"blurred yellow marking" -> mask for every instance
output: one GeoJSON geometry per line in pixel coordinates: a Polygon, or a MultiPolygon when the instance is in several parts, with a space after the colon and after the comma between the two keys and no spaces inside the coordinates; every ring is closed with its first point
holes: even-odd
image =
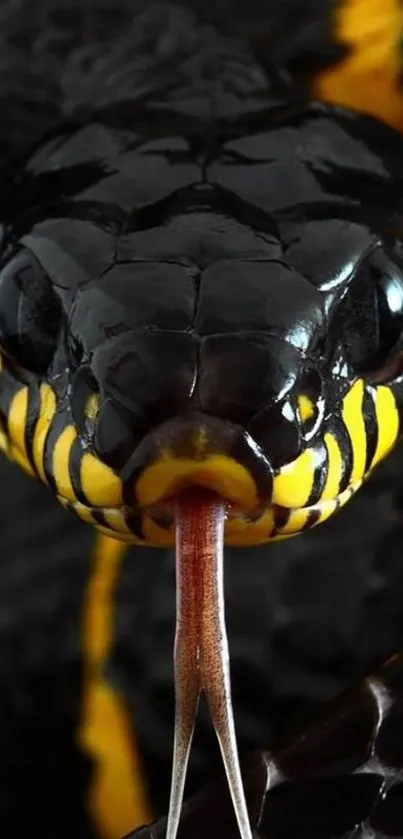
{"type": "Polygon", "coordinates": [[[345,0],[335,4],[335,31],[334,36],[338,43],[349,46],[351,50],[349,55],[335,66],[321,73],[314,83],[312,92],[315,97],[333,104],[349,107],[379,119],[401,131],[403,130],[403,94],[400,85],[400,76],[402,68],[403,8],[399,0],[345,0]]]}
{"type": "Polygon", "coordinates": [[[340,484],[343,472],[343,461],[339,445],[334,435],[327,431],[324,436],[324,441],[327,449],[328,455],[327,476],[324,488],[321,497],[321,501],[325,501],[334,499],[338,496],[340,484]]]}
{"type": "Polygon", "coordinates": [[[21,387],[15,394],[12,399],[10,404],[8,416],[8,433],[12,443],[19,451],[22,457],[27,461],[27,455],[25,443],[25,431],[27,418],[28,404],[28,387],[21,387]]]}
{"type": "Polygon", "coordinates": [[[367,452],[367,438],[363,413],[364,384],[362,379],[358,379],[353,385],[343,400],[342,415],[347,431],[351,441],[353,456],[353,461],[349,485],[354,484],[364,476],[367,452]]]}
{"type": "Polygon", "coordinates": [[[56,407],[56,397],[54,392],[48,384],[43,383],[40,388],[40,405],[39,414],[35,429],[32,446],[32,451],[33,457],[39,476],[42,481],[46,482],[46,478],[44,468],[44,451],[46,440],[50,425],[55,413],[56,407]]]}
{"type": "Polygon", "coordinates": [[[75,501],[76,498],[70,476],[69,467],[69,459],[72,446],[77,436],[74,426],[70,425],[65,427],[55,443],[52,458],[52,468],[53,474],[57,487],[58,494],[71,501],[75,501]]]}
{"type": "Polygon", "coordinates": [[[81,461],[80,470],[80,480],[82,489],[89,504],[95,507],[119,507],[122,502],[122,488],[121,481],[113,471],[96,457],[89,453],[84,453],[81,461]]]}
{"type": "Polygon", "coordinates": [[[97,834],[102,839],[119,839],[130,831],[152,819],[144,786],[140,762],[132,729],[128,717],[124,701],[105,679],[103,669],[110,653],[113,639],[114,617],[113,599],[121,561],[126,548],[122,542],[100,535],[95,544],[94,567],[86,593],[84,605],[83,640],[84,672],[84,695],[81,726],[78,735],[80,745],[94,761],[94,768],[87,801],[97,834]]]}
{"type": "Polygon", "coordinates": [[[99,412],[99,408],[100,404],[99,395],[93,392],[87,399],[85,404],[84,411],[86,418],[91,419],[95,419],[99,412]]]}
{"type": "Polygon", "coordinates": [[[399,416],[394,395],[392,391],[386,386],[378,386],[376,390],[375,400],[376,416],[378,427],[378,438],[376,451],[370,468],[372,469],[390,450],[396,441],[399,431],[399,416]]]}

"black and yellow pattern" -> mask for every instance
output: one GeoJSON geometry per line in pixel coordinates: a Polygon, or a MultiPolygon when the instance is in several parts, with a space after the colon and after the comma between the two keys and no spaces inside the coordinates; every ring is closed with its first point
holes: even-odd
{"type": "MultiPolygon", "coordinates": [[[[199,459],[183,458],[165,450],[139,478],[136,490],[141,510],[135,533],[129,527],[123,509],[123,487],[117,476],[94,456],[82,450],[73,425],[65,425],[58,415],[55,394],[45,382],[37,392],[26,386],[12,391],[8,408],[4,444],[6,452],[31,475],[36,475],[50,485],[62,505],[106,534],[114,532],[122,542],[168,546],[172,544],[172,533],[156,522],[145,512],[162,498],[171,496],[177,488],[191,479],[234,498],[235,503],[251,509],[256,500],[256,489],[252,478],[243,466],[222,454],[203,454],[203,443],[199,444],[199,459]]],[[[255,544],[294,535],[324,521],[348,501],[376,466],[392,449],[401,434],[402,393],[400,382],[395,385],[372,385],[358,378],[340,402],[340,413],[331,413],[323,436],[297,458],[275,473],[273,483],[273,507],[254,521],[235,517],[227,522],[227,542],[232,545],[255,544]]]]}
{"type": "Polygon", "coordinates": [[[125,549],[121,542],[100,536],[96,542],[93,560],[93,570],[85,593],[82,637],[83,643],[84,687],[81,723],[77,735],[78,747],[93,761],[94,771],[86,796],[85,805],[90,819],[100,839],[114,839],[124,835],[134,826],[148,823],[152,817],[141,769],[141,762],[135,742],[135,736],[125,700],[107,680],[104,672],[105,664],[111,654],[114,630],[114,593],[120,565],[125,549]]]}
{"type": "MultiPolygon", "coordinates": [[[[32,476],[46,483],[63,505],[106,534],[113,534],[124,543],[166,545],[173,543],[169,529],[147,514],[147,506],[160,499],[161,487],[166,491],[197,472],[197,480],[218,489],[224,486],[241,506],[254,507],[256,488],[247,469],[220,451],[205,458],[202,465],[168,450],[159,453],[154,462],[136,481],[139,516],[127,516],[123,483],[115,472],[81,444],[74,420],[51,381],[23,383],[11,373],[5,358],[0,373],[0,450],[32,476]]],[[[227,539],[228,545],[249,545],[296,534],[326,520],[349,500],[376,466],[394,446],[400,435],[403,398],[400,380],[378,385],[359,378],[350,381],[323,427],[323,435],[297,457],[275,472],[273,483],[273,506],[254,521],[240,518],[228,519],[227,539]]],[[[86,803],[97,834],[102,839],[118,839],[125,831],[150,815],[140,780],[135,745],[123,701],[104,678],[104,665],[111,653],[113,588],[119,571],[119,557],[123,549],[116,543],[100,536],[97,544],[89,586],[86,591],[82,643],[86,671],[81,721],[77,737],[81,749],[95,761],[96,767],[88,786],[86,803]]],[[[402,13],[399,0],[348,0],[334,4],[334,40],[352,49],[338,65],[322,72],[312,84],[313,94],[323,101],[355,108],[401,130],[403,123],[403,98],[400,92],[402,13]]],[[[300,419],[309,422],[319,408],[302,393],[299,398],[300,419]]],[[[89,420],[96,420],[99,408],[95,395],[84,409],[89,420]]],[[[203,456],[202,434],[197,443],[203,456]]]]}
{"type": "MultiPolygon", "coordinates": [[[[380,460],[394,445],[400,434],[400,385],[398,377],[392,382],[376,385],[350,374],[340,392],[339,401],[315,403],[303,391],[297,395],[300,426],[313,421],[319,412],[330,414],[322,419],[320,432],[308,439],[301,453],[274,470],[271,499],[268,486],[262,490],[248,464],[211,438],[210,430],[199,422],[191,443],[179,447],[158,442],[145,464],[126,481],[119,469],[107,465],[94,447],[92,439],[84,437],[70,401],[71,383],[58,384],[64,375],[33,377],[24,384],[5,359],[0,378],[0,400],[2,431],[1,448],[28,472],[44,481],[64,506],[104,533],[134,544],[171,545],[173,539],[172,528],[154,508],[187,483],[195,481],[216,490],[229,499],[236,513],[228,517],[226,533],[228,544],[258,544],[267,540],[292,535],[327,519],[349,499],[380,460]]],[[[398,127],[400,118],[400,48],[402,21],[400,4],[395,0],[380,4],[378,0],[351,0],[335,4],[332,26],[334,42],[346,48],[346,54],[329,69],[322,70],[313,81],[312,92],[324,101],[351,106],[398,127]]],[[[103,404],[96,392],[87,387],[82,413],[83,428],[95,427],[102,416],[103,404]]],[[[35,239],[35,227],[28,238],[36,255],[40,253],[42,238],[35,239]]]]}

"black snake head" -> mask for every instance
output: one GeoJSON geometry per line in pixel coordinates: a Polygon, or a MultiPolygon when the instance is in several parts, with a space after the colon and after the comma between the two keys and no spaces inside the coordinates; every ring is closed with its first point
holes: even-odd
{"type": "Polygon", "coordinates": [[[175,655],[177,710],[174,767],[168,838],[175,839],[198,694],[205,690],[219,739],[243,839],[251,837],[237,758],[231,703],[222,585],[222,544],[255,544],[301,532],[327,518],[348,500],[400,436],[402,404],[403,251],[400,240],[402,209],[401,138],[370,120],[315,104],[292,114],[266,111],[237,120],[220,121],[162,108],[137,106],[98,113],[89,124],[68,126],[39,145],[12,180],[0,275],[0,394],[1,446],[11,457],[50,486],[62,503],[104,532],[138,544],[172,545],[176,523],[178,615],[175,655]]]}
{"type": "Polygon", "coordinates": [[[233,544],[252,544],[297,533],[325,519],[345,503],[400,435],[401,337],[403,318],[403,256],[399,239],[400,169],[398,137],[370,120],[316,105],[292,115],[262,114],[248,133],[243,123],[217,128],[208,138],[203,121],[140,109],[129,131],[127,114],[99,113],[88,126],[70,125],[38,147],[13,179],[9,215],[6,220],[0,286],[0,332],[3,357],[0,392],[3,449],[47,483],[63,503],[106,532],[137,543],[172,544],[172,498],[189,485],[202,485],[227,499],[226,540],[233,544]]]}

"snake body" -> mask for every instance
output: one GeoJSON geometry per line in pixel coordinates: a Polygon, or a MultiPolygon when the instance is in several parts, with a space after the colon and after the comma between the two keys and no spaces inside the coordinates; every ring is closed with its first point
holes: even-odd
{"type": "Polygon", "coordinates": [[[154,63],[144,68],[142,83],[129,97],[108,95],[85,99],[30,149],[7,165],[2,189],[3,227],[0,276],[0,411],[2,448],[9,457],[47,484],[63,505],[106,534],[136,544],[167,546],[173,544],[171,497],[193,482],[224,495],[230,506],[225,536],[228,545],[254,545],[296,534],[324,521],[347,502],[400,437],[402,412],[401,337],[403,318],[403,256],[401,240],[401,135],[372,118],[328,104],[309,102],[309,92],[282,78],[277,67],[262,67],[239,41],[223,42],[202,26],[194,55],[181,56],[180,37],[167,58],[160,41],[147,50],[154,63]]]}

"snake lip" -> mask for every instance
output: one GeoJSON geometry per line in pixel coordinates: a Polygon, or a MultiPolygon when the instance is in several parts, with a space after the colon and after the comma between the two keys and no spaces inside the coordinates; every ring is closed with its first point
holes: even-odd
{"type": "Polygon", "coordinates": [[[219,494],[233,508],[259,515],[271,505],[273,486],[273,470],[266,456],[247,430],[229,421],[198,412],[189,412],[158,425],[147,434],[136,449],[120,476],[123,486],[123,503],[128,507],[146,509],[168,503],[186,487],[199,485],[219,494]]]}

